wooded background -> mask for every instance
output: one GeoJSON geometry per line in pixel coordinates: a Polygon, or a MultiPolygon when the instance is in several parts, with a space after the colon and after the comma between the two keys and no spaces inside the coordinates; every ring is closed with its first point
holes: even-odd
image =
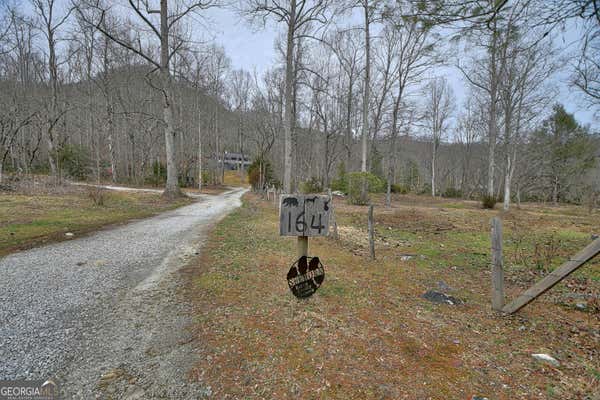
{"type": "Polygon", "coordinates": [[[223,152],[243,153],[254,162],[249,171],[252,184],[259,189],[269,185],[283,186],[285,191],[352,190],[353,176],[367,179],[371,191],[426,193],[435,196],[504,199],[504,207],[523,200],[584,203],[594,207],[600,196],[600,142],[597,125],[582,126],[559,102],[556,80],[564,79],[592,111],[600,106],[600,18],[596,1],[564,0],[540,1],[404,1],[252,0],[224,3],[213,1],[169,1],[31,0],[25,4],[4,2],[0,12],[0,181],[47,173],[58,179],[111,181],[120,183],[163,185],[175,192],[184,185],[223,182],[223,152]],[[228,7],[239,16],[241,22],[260,27],[268,23],[281,28],[281,36],[273,40],[282,62],[261,75],[233,67],[222,45],[202,40],[202,16],[211,7],[228,7]],[[460,71],[469,90],[465,101],[458,104],[446,76],[449,67],[460,71]],[[565,51],[560,29],[577,25],[578,43],[565,51]]]}

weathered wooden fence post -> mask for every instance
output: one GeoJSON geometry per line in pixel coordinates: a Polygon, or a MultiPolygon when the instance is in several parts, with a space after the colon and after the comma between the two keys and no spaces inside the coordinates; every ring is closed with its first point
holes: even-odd
{"type": "Polygon", "coordinates": [[[299,258],[303,256],[308,256],[308,237],[306,236],[298,236],[297,239],[297,246],[298,258],[299,258]]]}
{"type": "Polygon", "coordinates": [[[492,268],[492,310],[501,311],[504,305],[504,280],[503,267],[502,228],[502,220],[498,217],[494,217],[491,222],[491,232],[492,268]]]}
{"type": "Polygon", "coordinates": [[[339,239],[337,223],[335,213],[335,209],[333,206],[333,198],[331,189],[328,189],[328,196],[330,200],[331,207],[330,218],[330,225],[333,226],[333,235],[334,240],[338,240],[339,239]]]}
{"type": "Polygon", "coordinates": [[[368,218],[368,233],[369,239],[370,257],[373,261],[375,258],[374,234],[374,228],[373,211],[374,207],[373,205],[369,205],[368,218]]]}

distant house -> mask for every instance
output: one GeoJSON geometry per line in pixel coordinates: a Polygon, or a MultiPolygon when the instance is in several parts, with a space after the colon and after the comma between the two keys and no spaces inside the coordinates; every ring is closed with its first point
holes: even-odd
{"type": "Polygon", "coordinates": [[[246,155],[242,155],[241,153],[236,153],[224,152],[224,158],[223,162],[224,164],[224,168],[228,170],[235,170],[239,169],[243,162],[244,167],[247,168],[251,163],[249,159],[246,155]]]}

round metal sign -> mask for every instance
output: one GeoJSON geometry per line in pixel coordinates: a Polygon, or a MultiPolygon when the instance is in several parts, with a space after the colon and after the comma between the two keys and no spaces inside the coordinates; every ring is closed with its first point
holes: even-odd
{"type": "Polygon", "coordinates": [[[287,275],[288,284],[293,294],[299,298],[307,298],[314,294],[323,282],[325,277],[324,268],[318,257],[310,257],[302,256],[292,265],[287,275]]]}

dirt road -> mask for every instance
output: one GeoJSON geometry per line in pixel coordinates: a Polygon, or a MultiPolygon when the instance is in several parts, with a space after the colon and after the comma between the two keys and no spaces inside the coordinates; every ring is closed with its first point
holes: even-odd
{"type": "Polygon", "coordinates": [[[67,398],[112,398],[137,399],[160,398],[201,398],[210,394],[210,388],[198,383],[192,385],[187,382],[186,373],[193,360],[193,346],[199,345],[191,341],[191,334],[186,331],[189,315],[186,303],[177,300],[184,280],[177,272],[189,258],[197,255],[209,227],[240,204],[241,188],[216,196],[207,196],[200,202],[154,217],[113,229],[98,232],[89,236],[10,255],[0,260],[0,365],[0,379],[56,379],[67,398]]]}

